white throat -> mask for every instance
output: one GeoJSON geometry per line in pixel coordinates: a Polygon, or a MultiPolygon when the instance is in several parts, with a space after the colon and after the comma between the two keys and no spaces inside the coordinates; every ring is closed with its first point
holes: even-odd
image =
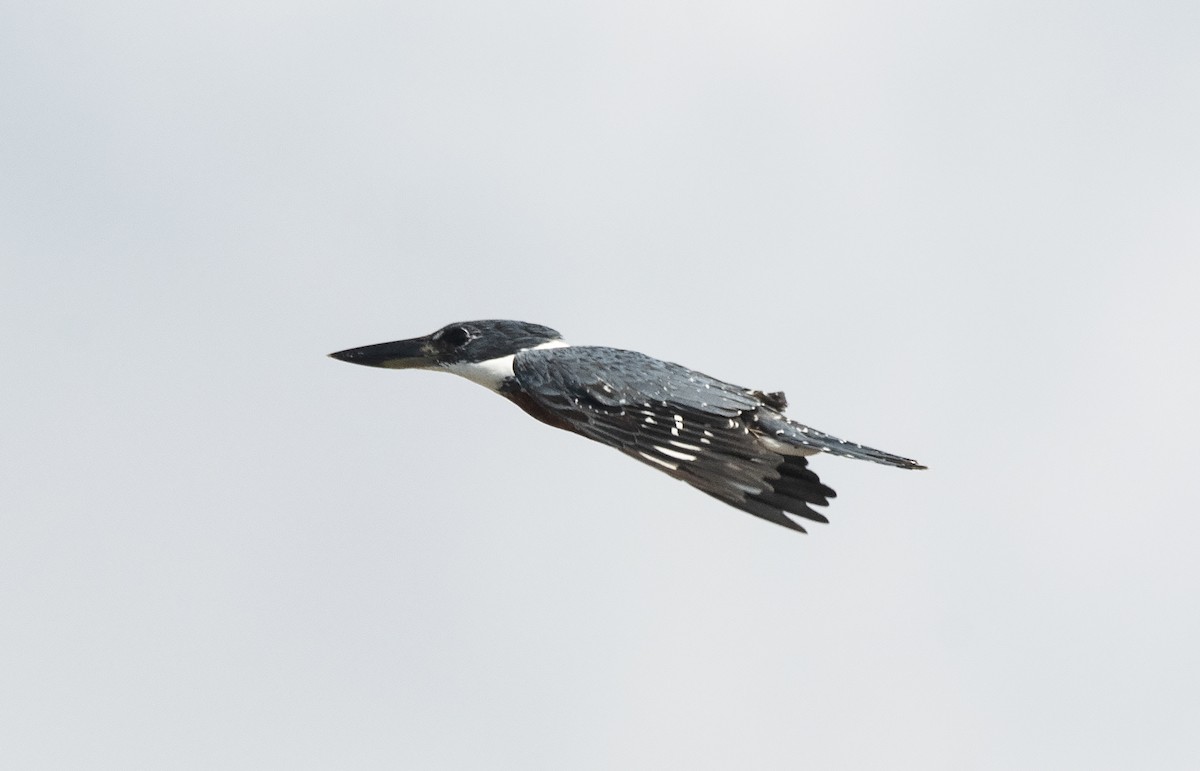
{"type": "MultiPolygon", "coordinates": [[[[505,380],[514,377],[514,370],[513,365],[515,358],[515,353],[492,359],[476,362],[462,362],[444,365],[444,369],[449,372],[458,375],[495,391],[499,391],[505,380]]],[[[552,340],[524,350],[535,350],[566,347],[570,345],[562,340],[552,340]]]]}

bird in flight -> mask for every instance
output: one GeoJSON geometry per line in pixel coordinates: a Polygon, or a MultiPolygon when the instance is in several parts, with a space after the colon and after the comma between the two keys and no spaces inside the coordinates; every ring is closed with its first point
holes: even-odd
{"type": "Polygon", "coordinates": [[[339,360],[373,367],[446,371],[474,381],[508,398],[537,420],[605,444],[736,508],[789,529],[806,532],[795,517],[825,523],[829,520],[812,506],[826,506],[835,493],[808,466],[807,457],[823,452],[908,469],[926,468],[915,461],[831,436],[785,417],[787,402],[783,392],[764,392],[733,385],[685,367],[631,351],[605,347],[568,345],[555,330],[536,324],[507,320],[481,320],[453,323],[427,336],[354,348],[329,354],[339,360]]]}

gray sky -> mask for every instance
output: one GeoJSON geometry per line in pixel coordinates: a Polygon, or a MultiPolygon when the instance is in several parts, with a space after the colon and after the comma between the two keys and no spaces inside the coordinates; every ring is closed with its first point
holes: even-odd
{"type": "Polygon", "coordinates": [[[50,2],[0,8],[0,320],[4,333],[0,498],[0,766],[25,769],[627,768],[1180,769],[1200,767],[1198,412],[1200,317],[1200,7],[1195,2],[753,3],[50,2]],[[540,425],[477,386],[438,374],[373,371],[325,359],[328,351],[425,333],[456,319],[512,317],[554,326],[572,341],[636,348],[750,387],[787,390],[796,419],[930,464],[919,474],[827,457],[813,465],[838,492],[829,524],[803,537],[753,519],[604,448],[540,425]]]}

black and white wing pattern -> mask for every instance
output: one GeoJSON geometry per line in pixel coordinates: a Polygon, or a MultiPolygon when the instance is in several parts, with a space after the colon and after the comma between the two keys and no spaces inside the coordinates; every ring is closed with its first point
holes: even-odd
{"type": "Polygon", "coordinates": [[[795,443],[788,437],[775,438],[763,426],[788,425],[794,433],[806,428],[786,420],[777,410],[785,403],[782,394],[766,394],[732,385],[687,368],[630,351],[588,346],[521,351],[514,360],[514,375],[524,394],[543,412],[542,419],[617,448],[629,456],[681,480],[734,507],[790,529],[806,532],[788,514],[820,522],[829,521],[811,506],[824,506],[836,494],[808,468],[805,456],[828,448],[795,443]]]}

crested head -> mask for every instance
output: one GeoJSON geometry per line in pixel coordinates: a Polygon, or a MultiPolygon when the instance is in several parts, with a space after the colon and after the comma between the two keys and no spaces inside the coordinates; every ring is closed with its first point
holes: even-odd
{"type": "Polygon", "coordinates": [[[515,354],[521,351],[561,341],[561,336],[557,331],[541,325],[513,320],[477,320],[452,323],[434,332],[429,339],[436,351],[435,358],[442,364],[461,362],[480,362],[515,354]]]}

